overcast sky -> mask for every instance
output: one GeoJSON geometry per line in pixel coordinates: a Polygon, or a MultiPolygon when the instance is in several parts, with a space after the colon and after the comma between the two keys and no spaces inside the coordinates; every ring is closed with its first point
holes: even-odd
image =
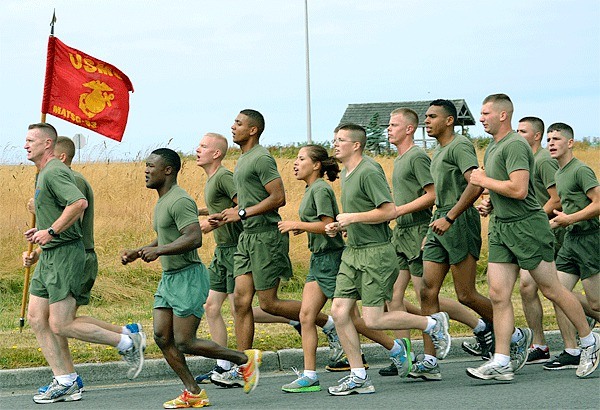
{"type": "MultiPolygon", "coordinates": [[[[39,122],[49,25],[55,7],[57,19],[55,35],[67,45],[117,66],[130,77],[136,91],[130,96],[129,122],[121,144],[54,117],[46,118],[65,136],[81,133],[89,137],[89,145],[82,150],[81,158],[100,159],[104,156],[132,159],[165,145],[191,154],[204,132],[219,132],[231,139],[230,127],[239,110],[251,107],[264,113],[267,128],[260,141],[267,146],[307,140],[304,11],[304,0],[133,1],[113,0],[93,1],[49,1],[1,0],[0,9],[0,162],[26,161],[22,147],[28,123],[39,122]]],[[[600,136],[600,1],[596,0],[459,0],[455,1],[387,0],[308,0],[313,141],[328,141],[349,103],[390,102],[464,98],[478,121],[481,100],[490,93],[506,92],[515,104],[515,121],[526,115],[540,116],[547,124],[559,121],[573,125],[577,137],[600,136]]],[[[485,134],[479,125],[470,129],[474,136],[485,134]]]]}

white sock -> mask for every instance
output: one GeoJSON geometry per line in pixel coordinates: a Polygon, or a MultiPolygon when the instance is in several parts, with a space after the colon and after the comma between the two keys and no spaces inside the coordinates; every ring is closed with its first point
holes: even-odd
{"type": "Polygon", "coordinates": [[[547,345],[533,344],[532,343],[532,347],[535,349],[539,349],[545,351],[549,350],[547,345]]]}
{"type": "Polygon", "coordinates": [[[313,380],[317,379],[317,372],[314,370],[306,370],[306,368],[303,372],[304,376],[308,377],[313,380]]]}
{"type": "Polygon", "coordinates": [[[121,339],[120,341],[116,347],[120,352],[124,352],[130,348],[133,344],[133,342],[130,336],[122,334],[120,335],[121,339]]]}
{"type": "Polygon", "coordinates": [[[231,369],[232,365],[230,361],[219,359],[218,358],[216,364],[223,369],[227,371],[231,369]]]}
{"type": "Polygon", "coordinates": [[[58,382],[60,384],[63,386],[71,386],[75,382],[77,375],[76,373],[73,373],[65,375],[55,376],[55,378],[58,382]],[[75,375],[74,377],[71,375],[75,375]]]}
{"type": "Polygon", "coordinates": [[[359,367],[361,368],[352,368],[351,370],[351,374],[356,376],[362,379],[365,379],[367,375],[366,370],[364,367],[359,367]]]}
{"type": "Polygon", "coordinates": [[[335,325],[332,316],[328,316],[328,319],[326,323],[323,327],[323,331],[329,331],[334,329],[335,327],[335,325]]]}
{"type": "Polygon", "coordinates": [[[578,348],[568,348],[570,349],[565,349],[565,352],[572,356],[578,356],[581,354],[581,350],[578,348]]]}
{"type": "Polygon", "coordinates": [[[479,320],[478,318],[478,323],[476,327],[473,329],[473,333],[475,333],[476,334],[485,330],[486,326],[485,322],[480,318],[479,320]]]}
{"type": "Polygon", "coordinates": [[[515,328],[515,329],[511,337],[511,343],[515,343],[520,340],[523,336],[523,335],[519,328],[515,328]]]}
{"type": "Polygon", "coordinates": [[[398,341],[394,341],[394,345],[393,346],[390,350],[390,356],[393,356],[401,352],[403,349],[401,345],[396,342],[398,341]]]}
{"type": "Polygon", "coordinates": [[[493,361],[496,363],[497,363],[502,366],[505,366],[509,364],[510,360],[510,356],[502,354],[495,353],[493,357],[493,361]]]}
{"type": "Polygon", "coordinates": [[[424,354],[424,361],[427,361],[434,365],[437,363],[437,358],[435,356],[427,354],[424,354]]]}
{"type": "Polygon", "coordinates": [[[430,334],[432,330],[436,323],[436,322],[431,316],[427,316],[428,323],[427,326],[424,331],[425,333],[430,334]]]}
{"type": "Polygon", "coordinates": [[[131,335],[132,333],[126,326],[122,326],[121,334],[127,335],[131,335]]]}
{"type": "Polygon", "coordinates": [[[230,370],[231,368],[231,362],[228,360],[217,359],[217,366],[224,370],[230,370]]]}
{"type": "Polygon", "coordinates": [[[584,337],[580,337],[580,339],[581,347],[584,348],[593,345],[595,342],[595,338],[591,331],[588,335],[584,337]]]}

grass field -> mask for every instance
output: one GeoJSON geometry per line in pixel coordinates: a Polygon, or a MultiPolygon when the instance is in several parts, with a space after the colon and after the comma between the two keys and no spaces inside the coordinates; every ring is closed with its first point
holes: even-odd
{"type": "MultiPolygon", "coordinates": [[[[80,308],[80,314],[93,316],[114,323],[123,324],[131,321],[142,322],[151,334],[153,293],[160,277],[159,261],[148,264],[140,261],[124,267],[119,263],[119,251],[149,243],[155,238],[151,223],[153,208],[157,199],[156,191],[145,189],[144,162],[120,163],[100,162],[73,165],[90,181],[95,193],[95,238],[100,267],[100,272],[94,289],[91,305],[80,308]]],[[[27,246],[22,234],[27,229],[30,218],[25,207],[27,201],[33,194],[35,167],[29,164],[0,166],[0,220],[4,229],[0,233],[0,359],[0,369],[46,365],[30,327],[26,326],[21,334],[18,330],[24,270],[21,266],[21,254],[27,246]]],[[[304,234],[290,238],[290,255],[294,268],[294,277],[282,287],[282,296],[299,299],[308,267],[309,253],[304,234]]],[[[300,338],[290,326],[279,324],[259,324],[256,329],[255,346],[267,350],[301,346],[300,338]]],[[[279,211],[284,219],[296,219],[298,206],[304,191],[304,184],[296,180],[292,173],[293,159],[277,159],[278,165],[286,189],[287,205],[279,211]]],[[[194,197],[200,206],[204,206],[203,189],[206,179],[205,172],[189,160],[184,162],[178,183],[194,197]]],[[[119,359],[116,349],[72,341],[72,351],[75,362],[99,362],[119,359]]],[[[479,268],[478,286],[483,294],[487,294],[487,283],[483,272],[487,259],[487,220],[482,220],[484,243],[479,268]]],[[[576,150],[576,156],[592,166],[600,176],[599,149],[576,150]]],[[[214,247],[212,235],[204,236],[200,255],[205,264],[209,263],[214,247]]],[[[556,328],[553,310],[549,301],[544,301],[546,329],[556,328]]],[[[517,323],[525,324],[518,293],[514,293],[517,323]]],[[[393,158],[378,158],[388,177],[392,174],[393,158]]],[[[454,335],[466,335],[471,332],[464,326],[453,323],[451,330],[454,335]]],[[[149,340],[148,357],[161,357],[160,350],[149,340]]],[[[225,312],[230,330],[230,347],[234,346],[231,315],[226,307],[225,312]]],[[[455,297],[449,277],[443,291],[447,296],[455,297]]],[[[203,337],[210,337],[204,320],[198,333],[203,337]]],[[[224,165],[232,170],[235,165],[235,160],[225,160],[224,165]]],[[[332,185],[339,199],[339,181],[332,185]]],[[[414,301],[413,293],[410,289],[407,296],[414,301]]],[[[326,339],[321,335],[320,344],[325,345],[326,339]]]]}

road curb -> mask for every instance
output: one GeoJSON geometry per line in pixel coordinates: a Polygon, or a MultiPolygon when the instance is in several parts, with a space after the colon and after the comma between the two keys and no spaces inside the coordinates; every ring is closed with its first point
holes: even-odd
{"type": "MultiPolygon", "coordinates": [[[[105,384],[126,382],[127,365],[123,362],[109,362],[105,363],[77,364],[75,369],[87,384],[105,384]]],[[[52,373],[49,367],[0,370],[0,386],[4,391],[26,387],[46,385],[51,379],[52,373]]],[[[299,349],[284,349],[276,352],[270,351],[263,352],[262,372],[288,371],[291,367],[303,369],[303,351],[299,349]]],[[[145,361],[144,367],[136,381],[151,381],[172,380],[177,378],[164,359],[150,359],[145,361]]],[[[389,352],[378,344],[363,344],[362,349],[369,365],[383,365],[389,363],[389,352]]],[[[215,360],[202,357],[186,357],[188,364],[193,374],[199,374],[209,371],[215,364],[215,360]]],[[[563,349],[562,339],[558,331],[549,331],[544,334],[552,353],[557,353],[563,349]]],[[[453,338],[448,358],[469,357],[461,348],[462,342],[466,340],[472,341],[472,338],[459,337],[453,338]]],[[[329,349],[325,347],[319,347],[317,353],[317,370],[322,371],[327,363],[329,349]]],[[[413,350],[418,352],[422,351],[422,340],[416,340],[412,342],[413,350]]]]}

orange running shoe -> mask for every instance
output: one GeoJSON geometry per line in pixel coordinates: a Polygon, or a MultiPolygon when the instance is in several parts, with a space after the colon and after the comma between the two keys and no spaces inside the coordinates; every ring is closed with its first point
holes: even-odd
{"type": "Polygon", "coordinates": [[[259,368],[262,362],[262,352],[257,349],[249,349],[244,351],[248,359],[247,363],[241,366],[240,367],[245,382],[244,387],[244,392],[248,394],[255,389],[258,384],[259,380],[259,368]]]}
{"type": "Polygon", "coordinates": [[[206,392],[203,388],[200,393],[196,394],[191,393],[186,388],[181,395],[174,399],[166,402],[162,405],[166,409],[191,408],[200,408],[210,406],[210,402],[206,392]]]}

